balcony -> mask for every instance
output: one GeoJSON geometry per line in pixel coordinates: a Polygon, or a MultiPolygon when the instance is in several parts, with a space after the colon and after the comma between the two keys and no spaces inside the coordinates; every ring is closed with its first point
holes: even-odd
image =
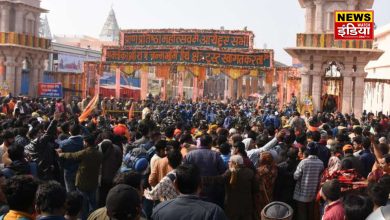
{"type": "Polygon", "coordinates": [[[0,46],[3,44],[8,44],[22,46],[34,48],[39,49],[43,49],[48,50],[51,46],[51,41],[50,39],[42,38],[24,34],[12,32],[0,32],[0,46]]]}
{"type": "Polygon", "coordinates": [[[334,40],[334,34],[310,34],[301,33],[297,34],[297,41],[296,43],[297,47],[307,47],[324,48],[328,48],[357,49],[372,49],[373,47],[373,41],[371,40],[334,40]]]}
{"type": "Polygon", "coordinates": [[[33,7],[40,8],[40,0],[22,0],[24,1],[18,0],[9,0],[10,2],[17,3],[22,3],[33,7]]]}

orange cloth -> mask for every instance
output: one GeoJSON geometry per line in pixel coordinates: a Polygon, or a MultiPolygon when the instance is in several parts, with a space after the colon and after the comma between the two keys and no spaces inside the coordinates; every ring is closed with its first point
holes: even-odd
{"type": "Polygon", "coordinates": [[[155,186],[160,182],[162,178],[166,176],[171,170],[172,172],[172,168],[169,166],[167,157],[165,157],[155,162],[155,164],[151,169],[151,173],[148,180],[149,184],[154,187],[155,186]]]}
{"type": "Polygon", "coordinates": [[[10,210],[7,214],[6,213],[3,219],[6,220],[16,220],[21,218],[30,219],[32,220],[36,218],[31,214],[30,214],[23,212],[14,210],[10,210]]]}

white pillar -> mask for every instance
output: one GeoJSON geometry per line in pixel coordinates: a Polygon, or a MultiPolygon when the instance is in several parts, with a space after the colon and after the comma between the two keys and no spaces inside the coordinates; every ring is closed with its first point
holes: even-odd
{"type": "Polygon", "coordinates": [[[352,77],[350,76],[344,76],[343,79],[343,85],[342,104],[342,113],[346,113],[350,114],[352,109],[351,110],[352,104],[352,77]]]}
{"type": "MultiPolygon", "coordinates": [[[[15,22],[15,32],[19,33],[23,33],[24,32],[23,27],[24,21],[23,14],[24,16],[24,11],[21,9],[16,9],[15,22]]],[[[27,34],[29,30],[26,30],[27,34]]]]}
{"type": "Polygon", "coordinates": [[[9,92],[13,94],[11,95],[15,95],[15,62],[15,58],[11,56],[7,56],[6,69],[6,75],[5,80],[9,88],[9,92]]]}
{"type": "Polygon", "coordinates": [[[13,95],[19,95],[21,92],[22,76],[22,64],[17,64],[16,67],[15,72],[16,70],[15,75],[15,94],[13,95]]]}
{"type": "Polygon", "coordinates": [[[355,77],[354,99],[354,103],[353,112],[355,113],[355,117],[359,118],[362,116],[363,108],[364,90],[365,85],[364,82],[364,78],[363,76],[355,77]]]}
{"type": "Polygon", "coordinates": [[[310,75],[307,73],[302,73],[301,76],[301,90],[300,95],[301,95],[300,99],[302,100],[304,96],[308,96],[312,95],[308,93],[310,93],[310,75]]]}
{"type": "Polygon", "coordinates": [[[35,21],[34,36],[37,36],[38,38],[39,34],[40,20],[40,15],[39,13],[36,17],[35,21]]]}
{"type": "Polygon", "coordinates": [[[321,0],[317,0],[316,2],[315,0],[316,10],[316,17],[315,22],[316,20],[315,27],[315,32],[319,33],[323,33],[323,1],[321,0]]]}
{"type": "Polygon", "coordinates": [[[3,32],[9,32],[9,11],[11,9],[7,6],[3,5],[1,9],[1,16],[0,31],[3,32]]]}
{"type": "Polygon", "coordinates": [[[313,25],[314,21],[313,16],[313,10],[314,6],[313,2],[307,2],[305,5],[305,10],[306,10],[305,14],[306,26],[306,33],[312,33],[313,31],[313,25]]]}
{"type": "Polygon", "coordinates": [[[312,90],[312,96],[314,111],[315,112],[321,111],[321,99],[322,87],[322,83],[321,76],[319,75],[313,75],[312,90]]]}
{"type": "Polygon", "coordinates": [[[33,97],[37,96],[38,83],[40,79],[39,78],[39,62],[38,58],[36,58],[32,60],[32,65],[29,74],[29,96],[33,96],[33,97]]]}

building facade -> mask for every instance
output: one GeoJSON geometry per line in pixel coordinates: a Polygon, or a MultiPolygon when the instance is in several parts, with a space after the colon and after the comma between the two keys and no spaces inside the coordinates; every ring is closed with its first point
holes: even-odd
{"type": "Polygon", "coordinates": [[[366,10],[372,8],[373,0],[368,1],[364,0],[299,0],[301,7],[305,9],[306,13],[305,17],[306,23],[305,33],[297,34],[297,42],[296,47],[285,49],[291,56],[299,61],[303,65],[300,69],[301,83],[300,90],[300,101],[306,103],[312,103],[314,112],[331,110],[335,109],[344,113],[353,113],[359,117],[363,113],[364,82],[367,75],[364,68],[369,61],[378,59],[384,51],[372,48],[373,41],[369,40],[361,40],[357,41],[345,40],[342,41],[334,40],[334,11],[339,10],[366,10]],[[329,106],[327,100],[332,100],[333,106],[329,106]]]}
{"type": "Polygon", "coordinates": [[[53,41],[51,51],[53,52],[49,55],[49,59],[47,63],[47,68],[44,74],[43,83],[60,83],[62,84],[64,99],[68,101],[74,98],[81,98],[83,95],[82,85],[83,77],[83,72],[84,62],[89,61],[97,61],[101,59],[101,51],[93,50],[89,48],[83,48],[79,47],[71,46],[54,42],[53,41]]]}
{"type": "Polygon", "coordinates": [[[376,48],[384,51],[384,53],[378,60],[369,62],[366,68],[367,73],[368,73],[365,84],[364,101],[364,109],[368,111],[374,112],[382,112],[388,115],[390,107],[390,99],[387,98],[390,93],[390,23],[384,26],[375,30],[375,35],[374,48],[376,48]]]}
{"type": "Polygon", "coordinates": [[[0,86],[4,96],[10,93],[13,95],[21,94],[35,96],[37,95],[37,83],[43,81],[45,62],[48,58],[50,51],[50,39],[39,37],[40,19],[40,14],[48,11],[40,7],[40,0],[0,0],[0,86]],[[29,85],[27,90],[21,87],[25,84],[29,85]]]}

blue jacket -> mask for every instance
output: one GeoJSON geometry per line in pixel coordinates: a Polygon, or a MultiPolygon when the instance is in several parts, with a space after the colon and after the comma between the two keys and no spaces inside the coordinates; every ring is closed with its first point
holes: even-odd
{"type": "MultiPolygon", "coordinates": [[[[57,142],[64,153],[75,152],[81,151],[83,148],[83,138],[79,135],[77,136],[72,136],[65,140],[57,142]]],[[[65,159],[63,162],[64,171],[65,170],[69,172],[76,172],[78,168],[79,162],[72,160],[65,159]]]]}
{"type": "MultiPolygon", "coordinates": [[[[184,157],[183,162],[185,164],[190,164],[198,166],[201,176],[216,176],[220,175],[224,173],[226,169],[225,165],[219,153],[215,152],[210,149],[200,148],[201,149],[192,150],[184,157]]],[[[200,195],[202,197],[206,200],[222,206],[223,205],[224,191],[224,185],[215,184],[210,186],[203,185],[200,195]]]]}
{"type": "Polygon", "coordinates": [[[364,167],[364,177],[367,177],[369,173],[370,173],[375,162],[375,157],[373,153],[370,150],[364,149],[359,153],[360,162],[361,161],[364,167]]]}

